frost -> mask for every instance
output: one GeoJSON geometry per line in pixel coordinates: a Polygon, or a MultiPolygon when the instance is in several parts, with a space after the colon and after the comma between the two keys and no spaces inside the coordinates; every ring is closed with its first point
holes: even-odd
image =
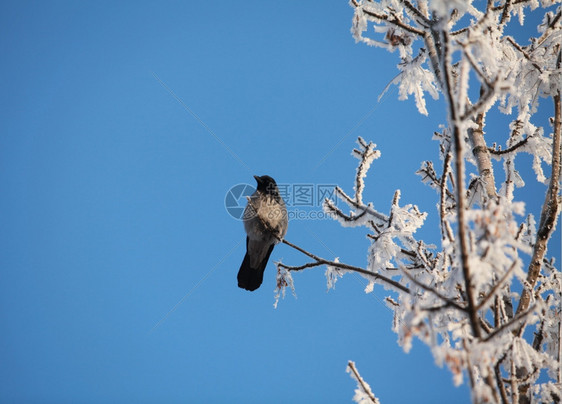
{"type": "Polygon", "coordinates": [[[380,404],[380,401],[374,396],[368,383],[365,382],[358,372],[353,361],[349,361],[346,372],[350,374],[351,378],[357,382],[357,386],[353,400],[356,404],[380,404]]]}
{"type": "Polygon", "coordinates": [[[434,75],[428,70],[421,65],[426,62],[426,53],[422,52],[416,58],[412,59],[408,58],[401,63],[398,67],[401,72],[392,80],[379,97],[379,101],[391,84],[398,84],[399,88],[399,100],[406,100],[408,96],[413,94],[418,111],[424,115],[428,115],[424,96],[424,92],[428,92],[434,99],[438,99],[439,95],[434,80],[434,75]]]}
{"type": "Polygon", "coordinates": [[[280,298],[284,299],[286,290],[287,286],[290,288],[295,298],[296,298],[296,294],[293,280],[292,276],[289,270],[280,263],[277,263],[276,288],[274,292],[274,308],[276,309],[280,298]]]}
{"type": "Polygon", "coordinates": [[[465,13],[469,4],[466,0],[431,0],[430,3],[430,9],[435,12],[438,16],[443,17],[450,13],[453,10],[457,10],[461,13],[465,13]]]}
{"type": "MultiPolygon", "coordinates": [[[[327,290],[334,289],[336,284],[337,280],[343,276],[344,271],[336,267],[327,264],[327,268],[325,274],[327,281],[327,290]]],[[[339,258],[335,257],[334,262],[338,263],[339,262],[339,258]]]]}

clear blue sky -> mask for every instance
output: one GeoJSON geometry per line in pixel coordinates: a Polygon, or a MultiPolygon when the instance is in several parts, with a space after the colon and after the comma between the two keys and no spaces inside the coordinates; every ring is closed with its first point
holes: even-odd
{"type": "MultiPolygon", "coordinates": [[[[398,102],[395,88],[377,105],[377,96],[395,75],[398,55],[354,43],[350,33],[352,11],[345,1],[311,2],[48,2],[21,2],[0,5],[0,186],[3,192],[0,201],[0,401],[14,403],[157,403],[259,403],[350,402],[356,385],[345,372],[346,361],[353,360],[378,397],[386,403],[470,403],[467,387],[454,388],[449,371],[436,367],[427,347],[416,342],[411,353],[404,354],[391,330],[392,315],[381,301],[387,293],[379,286],[370,296],[362,292],[367,282],[351,274],[340,280],[335,290],[327,293],[323,267],[294,275],[298,299],[289,296],[273,309],[274,267],[270,262],[262,288],[252,294],[237,288],[236,275],[245,251],[243,225],[229,216],[224,206],[225,194],[236,183],[253,183],[252,174],[268,174],[283,184],[338,184],[351,193],[356,161],[349,155],[358,135],[377,143],[383,154],[370,170],[365,198],[387,213],[395,189],[402,189],[402,203],[416,203],[431,215],[423,235],[437,241],[435,194],[414,175],[422,160],[437,159],[436,143],[429,139],[445,117],[443,101],[428,101],[429,117],[418,115],[413,100],[398,102]]],[[[297,220],[290,223],[287,239],[325,257],[365,266],[368,243],[362,230],[344,230],[332,220],[297,220]]],[[[297,265],[306,260],[283,244],[275,248],[271,259],[297,265]]],[[[531,179],[529,189],[540,203],[544,188],[531,179]]]]}

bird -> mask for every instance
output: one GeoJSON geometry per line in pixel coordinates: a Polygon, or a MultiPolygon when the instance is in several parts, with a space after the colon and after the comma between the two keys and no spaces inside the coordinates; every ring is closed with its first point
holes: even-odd
{"type": "Polygon", "coordinates": [[[263,281],[263,275],[274,246],[284,238],[288,227],[288,217],[285,203],[281,196],[277,185],[274,179],[267,175],[254,177],[257,183],[256,191],[251,195],[244,211],[243,218],[246,235],[246,253],[237,276],[238,286],[243,289],[253,291],[259,288],[263,281]]]}

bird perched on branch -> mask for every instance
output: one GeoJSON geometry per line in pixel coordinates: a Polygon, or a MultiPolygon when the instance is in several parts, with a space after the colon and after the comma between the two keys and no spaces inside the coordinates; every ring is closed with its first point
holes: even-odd
{"type": "Polygon", "coordinates": [[[254,176],[257,182],[257,188],[248,201],[243,217],[245,230],[247,234],[246,247],[247,251],[237,276],[239,287],[251,291],[257,290],[262,283],[264,271],[274,246],[282,240],[286,233],[288,225],[287,209],[274,179],[266,175],[261,177],[254,176]]]}

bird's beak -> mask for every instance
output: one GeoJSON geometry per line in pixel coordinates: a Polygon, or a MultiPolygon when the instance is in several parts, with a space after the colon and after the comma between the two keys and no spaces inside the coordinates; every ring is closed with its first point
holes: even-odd
{"type": "Polygon", "coordinates": [[[261,178],[259,176],[255,175],[254,176],[254,177],[258,184],[262,183],[261,182],[261,178]]]}

